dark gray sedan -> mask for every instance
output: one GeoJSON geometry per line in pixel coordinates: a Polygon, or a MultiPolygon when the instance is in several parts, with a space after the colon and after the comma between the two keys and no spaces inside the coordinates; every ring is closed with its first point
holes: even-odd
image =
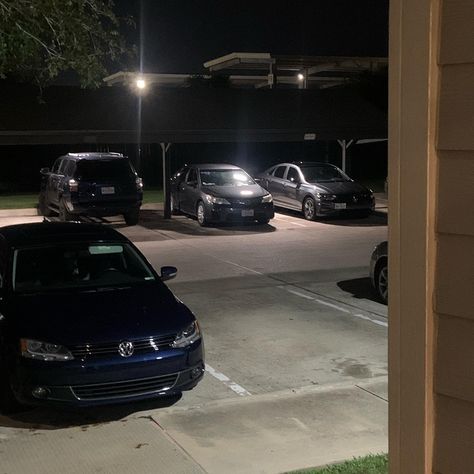
{"type": "Polygon", "coordinates": [[[171,208],[173,213],[181,213],[196,217],[200,226],[205,226],[210,223],[217,223],[249,221],[257,221],[262,224],[268,223],[274,216],[272,195],[259,185],[243,170],[237,166],[225,164],[199,164],[186,166],[175,173],[171,180],[171,208]]]}
{"type": "Polygon", "coordinates": [[[317,217],[335,215],[350,211],[354,211],[362,215],[369,215],[374,209],[374,197],[372,191],[348,177],[344,172],[335,166],[327,163],[281,163],[270,168],[257,176],[258,182],[272,194],[275,206],[286,208],[303,212],[305,218],[312,221],[317,217]]]}

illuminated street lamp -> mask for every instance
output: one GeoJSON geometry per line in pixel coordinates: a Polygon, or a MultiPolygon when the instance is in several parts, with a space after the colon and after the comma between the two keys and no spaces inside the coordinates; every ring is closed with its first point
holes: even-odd
{"type": "Polygon", "coordinates": [[[138,78],[136,81],[136,87],[141,90],[145,89],[146,87],[146,81],[142,78],[138,78]]]}
{"type": "Polygon", "coordinates": [[[302,73],[298,73],[297,77],[298,81],[303,81],[305,78],[304,74],[302,73]]]}

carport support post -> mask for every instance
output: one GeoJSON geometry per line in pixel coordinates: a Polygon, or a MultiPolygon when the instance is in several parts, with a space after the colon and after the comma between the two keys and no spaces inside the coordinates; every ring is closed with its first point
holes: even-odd
{"type": "Polygon", "coordinates": [[[160,144],[162,151],[162,163],[163,185],[164,211],[164,219],[171,219],[170,190],[169,184],[170,180],[170,171],[169,160],[166,159],[167,152],[172,144],[168,143],[161,142],[160,144]]]}
{"type": "Polygon", "coordinates": [[[339,140],[338,141],[342,149],[342,171],[346,172],[346,153],[347,149],[351,146],[354,141],[354,140],[350,139],[352,140],[347,141],[345,139],[339,140]]]}

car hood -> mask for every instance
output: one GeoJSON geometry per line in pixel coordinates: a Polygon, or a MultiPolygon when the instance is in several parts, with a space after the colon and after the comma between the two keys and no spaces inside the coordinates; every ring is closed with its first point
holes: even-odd
{"type": "Polygon", "coordinates": [[[340,194],[363,193],[368,193],[371,191],[364,186],[356,182],[348,181],[339,181],[335,182],[313,183],[309,183],[315,187],[316,192],[326,193],[331,194],[340,194]]]}
{"type": "Polygon", "coordinates": [[[145,287],[95,292],[85,292],[64,294],[20,295],[13,298],[8,305],[8,319],[15,334],[19,337],[29,338],[54,343],[68,345],[103,342],[112,342],[178,332],[193,321],[194,317],[190,310],[182,303],[178,301],[162,283],[145,287]]]}
{"type": "Polygon", "coordinates": [[[216,197],[236,199],[243,199],[248,198],[262,197],[269,193],[258,184],[253,185],[231,186],[202,186],[202,192],[210,195],[216,197]]]}

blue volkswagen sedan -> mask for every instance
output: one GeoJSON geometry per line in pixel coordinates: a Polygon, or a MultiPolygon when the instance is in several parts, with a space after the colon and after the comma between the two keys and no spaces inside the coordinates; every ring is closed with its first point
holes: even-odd
{"type": "Polygon", "coordinates": [[[8,412],[19,403],[88,406],[137,400],[177,394],[195,387],[202,378],[204,370],[204,352],[201,332],[195,316],[162,282],[176,276],[176,267],[163,267],[159,276],[137,248],[125,237],[110,227],[78,223],[35,223],[0,228],[0,411],[8,412]]]}

